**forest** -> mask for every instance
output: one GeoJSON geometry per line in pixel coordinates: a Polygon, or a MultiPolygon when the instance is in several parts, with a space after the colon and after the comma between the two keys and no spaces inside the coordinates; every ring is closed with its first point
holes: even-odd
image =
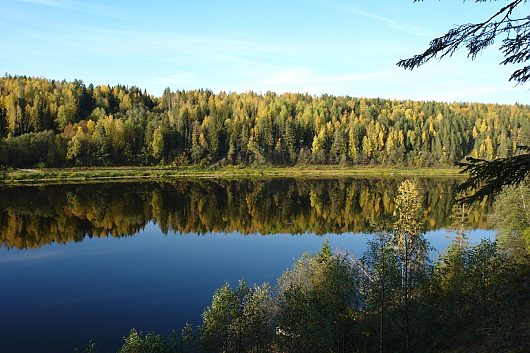
{"type": "MultiPolygon", "coordinates": [[[[494,222],[499,231],[498,240],[483,240],[473,244],[468,240],[463,222],[454,228],[455,236],[450,246],[434,260],[428,257],[430,246],[424,236],[426,224],[422,218],[423,198],[415,182],[408,180],[401,182],[394,198],[394,211],[389,219],[391,228],[376,232],[363,256],[357,259],[345,251],[333,251],[325,241],[317,254],[305,254],[280,276],[275,284],[248,285],[243,279],[236,287],[227,283],[215,291],[209,306],[202,313],[202,323],[197,327],[187,324],[181,331],[165,336],[155,333],[143,333],[133,329],[124,339],[118,353],[251,352],[407,352],[528,352],[530,339],[530,260],[530,225],[522,199],[530,197],[530,188],[526,185],[507,192],[495,201],[494,222]],[[499,239],[504,237],[509,240],[502,245],[499,239]],[[514,247],[514,238],[520,246],[514,247]]],[[[97,343],[89,342],[84,352],[97,353],[97,343]]]]}
{"type": "Polygon", "coordinates": [[[530,107],[526,105],[424,102],[322,95],[295,94],[213,92],[209,90],[165,90],[161,97],[156,97],[137,87],[98,85],[86,85],[81,81],[68,82],[6,74],[0,81],[0,165],[12,167],[60,167],[83,166],[159,165],[177,166],[188,165],[216,166],[232,164],[276,165],[321,164],[406,166],[449,166],[467,156],[489,159],[515,155],[518,145],[528,144],[530,133],[530,107]]]}

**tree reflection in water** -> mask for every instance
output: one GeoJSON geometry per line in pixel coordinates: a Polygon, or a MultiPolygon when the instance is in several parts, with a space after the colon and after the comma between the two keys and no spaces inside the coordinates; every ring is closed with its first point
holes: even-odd
{"type": "MultiPolygon", "coordinates": [[[[370,224],[379,224],[394,212],[394,199],[401,179],[387,178],[374,179],[348,178],[331,180],[317,179],[254,179],[232,180],[186,179],[167,182],[141,182],[94,183],[75,185],[20,186],[0,186],[0,245],[10,248],[35,248],[46,244],[75,242],[87,237],[113,236],[118,237],[136,235],[150,222],[155,223],[166,234],[170,232],[188,233],[229,232],[270,234],[277,233],[302,234],[308,232],[319,234],[369,231],[370,224]]],[[[455,188],[458,184],[458,180],[444,178],[418,178],[418,183],[423,194],[423,216],[429,230],[449,227],[455,188]]],[[[487,228],[486,218],[488,205],[484,203],[473,206],[468,215],[468,228],[487,228]]]]}

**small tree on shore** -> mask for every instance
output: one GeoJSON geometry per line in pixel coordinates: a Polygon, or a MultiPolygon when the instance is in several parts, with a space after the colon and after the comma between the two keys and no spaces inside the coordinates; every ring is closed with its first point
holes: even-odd
{"type": "Polygon", "coordinates": [[[412,181],[406,180],[398,187],[398,195],[395,200],[394,225],[393,235],[396,248],[398,261],[401,271],[402,293],[401,297],[405,335],[405,344],[407,353],[411,351],[411,317],[410,302],[414,299],[419,285],[425,273],[427,258],[427,244],[423,234],[424,234],[422,218],[422,200],[417,185],[412,181]]]}

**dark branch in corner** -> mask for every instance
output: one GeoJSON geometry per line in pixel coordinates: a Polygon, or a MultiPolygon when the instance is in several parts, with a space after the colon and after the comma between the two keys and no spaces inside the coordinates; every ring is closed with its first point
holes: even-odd
{"type": "MultiPolygon", "coordinates": [[[[424,64],[435,57],[441,59],[447,56],[451,56],[460,48],[465,47],[469,57],[473,60],[485,49],[494,43],[495,39],[501,35],[505,35],[500,50],[503,54],[505,59],[499,64],[520,64],[530,61],[530,16],[515,18],[511,18],[515,8],[528,0],[514,0],[504,6],[488,19],[483,22],[472,24],[464,24],[451,29],[446,34],[431,41],[428,48],[421,54],[415,55],[411,58],[400,60],[397,65],[406,69],[412,70],[424,64]]],[[[530,79],[530,65],[514,70],[509,80],[521,84],[530,79]]],[[[476,0],[476,2],[486,2],[486,0],[476,0]]]]}
{"type": "Polygon", "coordinates": [[[458,191],[462,193],[468,193],[474,191],[473,194],[461,197],[457,201],[469,204],[473,202],[482,200],[487,196],[494,196],[500,193],[503,188],[517,185],[527,178],[530,174],[530,147],[526,146],[518,146],[518,149],[525,151],[525,153],[517,156],[505,158],[501,158],[490,161],[468,157],[466,158],[466,162],[460,162],[455,164],[461,168],[460,173],[468,174],[468,179],[458,187],[458,191]]]}

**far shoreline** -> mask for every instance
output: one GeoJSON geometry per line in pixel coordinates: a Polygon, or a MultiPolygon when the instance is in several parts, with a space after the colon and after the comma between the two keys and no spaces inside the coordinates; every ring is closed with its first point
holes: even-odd
{"type": "Polygon", "coordinates": [[[255,178],[333,178],[356,177],[446,177],[461,178],[465,177],[457,167],[423,167],[419,168],[407,167],[357,166],[317,165],[295,166],[231,166],[220,167],[182,166],[178,167],[166,166],[136,166],[102,167],[43,168],[35,169],[13,169],[0,176],[0,185],[8,185],[34,183],[76,182],[80,183],[95,181],[164,181],[182,178],[240,179],[255,178]]]}

